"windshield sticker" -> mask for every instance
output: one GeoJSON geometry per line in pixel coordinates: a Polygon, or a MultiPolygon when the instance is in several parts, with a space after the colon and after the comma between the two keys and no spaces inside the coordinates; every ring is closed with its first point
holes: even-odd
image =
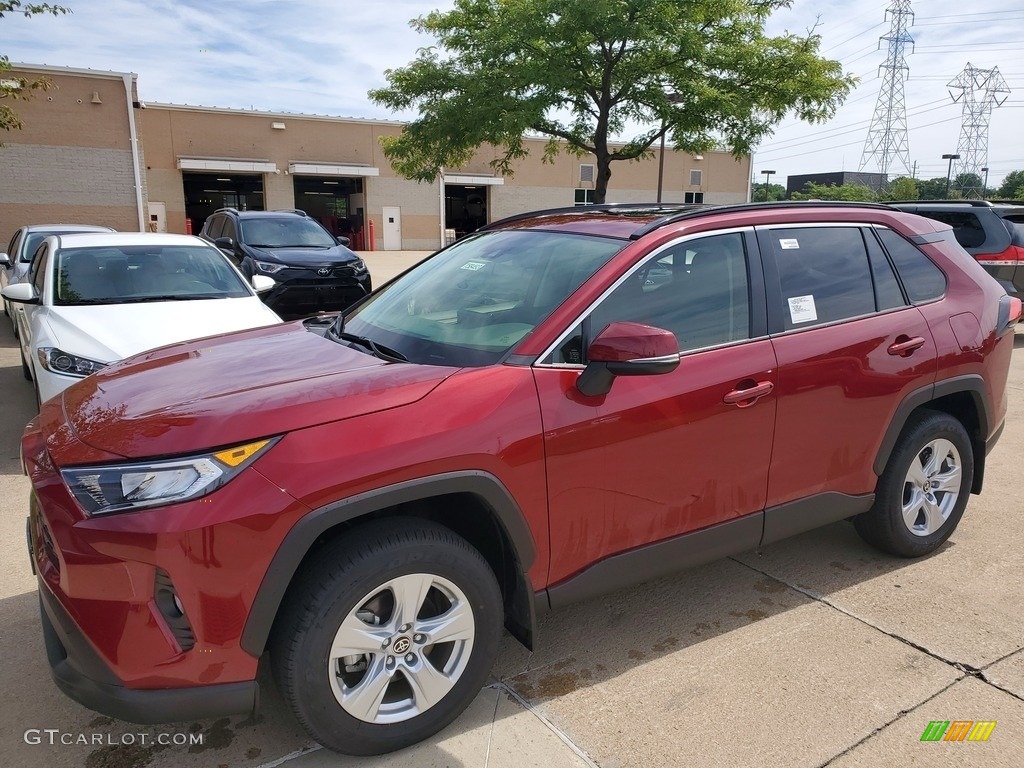
{"type": "Polygon", "coordinates": [[[784,239],[780,239],[779,242],[781,248],[785,250],[798,249],[800,248],[799,244],[798,239],[794,238],[788,238],[784,239]]]}
{"type": "Polygon", "coordinates": [[[472,261],[463,265],[460,269],[465,270],[476,271],[481,269],[486,266],[486,262],[472,261]]]}
{"type": "Polygon", "coordinates": [[[813,295],[806,295],[804,296],[792,297],[788,299],[791,321],[794,324],[803,323],[817,320],[816,308],[813,295]]]}

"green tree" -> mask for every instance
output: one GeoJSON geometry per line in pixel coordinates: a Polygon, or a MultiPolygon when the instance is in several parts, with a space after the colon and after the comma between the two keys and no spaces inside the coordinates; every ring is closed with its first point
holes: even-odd
{"type": "Polygon", "coordinates": [[[880,199],[891,200],[919,200],[920,194],[917,180],[910,177],[898,177],[890,181],[884,194],[879,196],[880,199]]]}
{"type": "Polygon", "coordinates": [[[752,202],[778,201],[786,199],[787,193],[786,187],[778,184],[769,184],[766,198],[766,191],[764,183],[758,184],[756,182],[752,184],[751,196],[752,202]]]}
{"type": "MultiPolygon", "coordinates": [[[[12,77],[4,75],[12,68],[6,55],[0,54],[0,129],[9,131],[22,128],[22,123],[13,109],[3,101],[30,98],[32,90],[47,90],[52,87],[52,82],[45,78],[29,79],[22,77],[12,77]]],[[[20,0],[0,0],[0,19],[9,14],[21,14],[27,17],[47,13],[57,16],[71,11],[64,7],[47,3],[24,3],[20,0]]],[[[0,147],[4,146],[0,141],[0,147]]]]}
{"type": "Polygon", "coordinates": [[[840,63],[820,57],[818,34],[767,36],[763,26],[774,11],[789,6],[792,0],[457,0],[451,12],[436,11],[412,21],[412,27],[437,39],[437,46],[422,49],[408,66],[385,72],[389,85],[369,92],[371,100],[396,110],[418,109],[420,115],[397,135],[380,141],[393,167],[406,178],[433,181],[443,167],[463,166],[483,144],[498,148],[493,170],[511,176],[515,161],[529,154],[523,139],[530,134],[545,138],[544,159],[550,162],[563,149],[578,156],[596,156],[595,202],[604,202],[614,162],[644,158],[664,135],[676,149],[698,153],[722,144],[738,155],[746,154],[789,113],[812,123],[830,118],[856,81],[843,73],[840,63]],[[619,136],[631,136],[622,147],[609,143],[619,136]]]}
{"type": "Polygon", "coordinates": [[[792,199],[797,200],[859,201],[874,202],[878,199],[877,193],[866,185],[848,183],[838,186],[833,184],[823,185],[808,182],[805,186],[803,192],[797,192],[792,195],[792,199]]]}
{"type": "Polygon", "coordinates": [[[972,173],[958,173],[951,182],[951,190],[955,190],[963,197],[979,198],[984,196],[983,191],[983,181],[980,175],[972,173]]]}
{"type": "MultiPolygon", "coordinates": [[[[926,180],[918,180],[918,187],[921,200],[938,200],[947,198],[946,187],[947,182],[945,176],[926,180]]],[[[959,193],[951,188],[948,197],[953,198],[957,197],[959,193]]]]}
{"type": "Polygon", "coordinates": [[[1024,171],[1020,170],[1015,170],[1007,174],[1004,178],[1002,183],[994,193],[994,197],[1001,199],[1007,199],[1024,200],[1024,171]]]}

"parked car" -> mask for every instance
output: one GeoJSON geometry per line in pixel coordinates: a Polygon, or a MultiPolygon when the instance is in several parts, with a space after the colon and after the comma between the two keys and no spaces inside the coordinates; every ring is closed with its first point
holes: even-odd
{"type": "Polygon", "coordinates": [[[1008,202],[995,203],[975,200],[948,200],[944,201],[909,201],[892,203],[893,207],[943,222],[950,225],[959,244],[996,278],[1011,296],[1024,298],[1024,204],[1008,202]]]}
{"type": "MultiPolygon", "coordinates": [[[[113,228],[102,226],[63,224],[52,225],[30,225],[19,228],[11,238],[6,252],[0,252],[0,292],[9,285],[25,281],[31,267],[33,256],[44,238],[50,235],[95,232],[113,232],[113,228]]],[[[12,312],[14,308],[4,299],[4,313],[10,318],[15,337],[18,333],[18,324],[12,312]]]]}
{"type": "Polygon", "coordinates": [[[434,255],[334,320],[313,319],[165,347],[108,367],[47,402],[23,435],[22,457],[33,487],[28,526],[53,677],[65,694],[106,715],[147,723],[250,712],[258,701],[257,668],[265,650],[287,703],[310,736],[331,749],[354,754],[387,753],[428,737],[456,718],[487,680],[503,625],[529,648],[536,639],[537,613],[851,517],[860,536],[887,553],[908,558],[933,552],[948,539],[983,480],[986,458],[1004,426],[1009,365],[1021,307],[958,245],[949,226],[878,205],[778,203],[695,210],[601,206],[534,213],[495,223],[434,255]]]}
{"type": "MultiPolygon", "coordinates": [[[[3,289],[4,298],[23,307],[17,314],[24,376],[34,383],[39,401],[51,398],[79,379],[125,357],[166,344],[225,332],[281,323],[281,319],[260,301],[254,290],[220,252],[193,236],[142,233],[49,235],[35,253],[29,280],[3,289]]],[[[257,290],[270,286],[257,278],[257,290]]]]}
{"type": "Polygon", "coordinates": [[[364,261],[347,248],[347,239],[334,237],[323,226],[300,210],[272,211],[240,211],[230,208],[218,210],[206,220],[201,235],[235,260],[245,276],[266,275],[275,281],[274,287],[264,297],[266,304],[285,317],[306,316],[317,312],[343,310],[372,291],[371,279],[364,261]]]}

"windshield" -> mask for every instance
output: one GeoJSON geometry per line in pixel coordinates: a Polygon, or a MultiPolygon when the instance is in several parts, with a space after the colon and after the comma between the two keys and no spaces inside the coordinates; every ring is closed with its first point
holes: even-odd
{"type": "Polygon", "coordinates": [[[200,246],[125,245],[67,249],[60,249],[56,262],[55,303],[61,305],[94,304],[113,304],[155,301],[232,298],[252,296],[252,292],[220,253],[212,248],[200,246]]]}
{"type": "Polygon", "coordinates": [[[241,221],[242,242],[255,247],[334,247],[338,244],[325,229],[313,220],[299,216],[280,216],[264,218],[248,218],[241,221]]]}
{"type": "Polygon", "coordinates": [[[621,240],[575,234],[531,231],[502,230],[474,235],[441,252],[386,287],[346,317],[344,331],[366,337],[399,352],[413,362],[438,365],[482,366],[496,363],[599,268],[626,244],[621,240]]]}

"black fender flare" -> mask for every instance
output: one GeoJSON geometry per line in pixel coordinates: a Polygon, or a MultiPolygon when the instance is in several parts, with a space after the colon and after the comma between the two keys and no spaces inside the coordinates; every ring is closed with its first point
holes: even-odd
{"type": "Polygon", "coordinates": [[[890,457],[897,441],[913,411],[939,398],[958,393],[966,392],[973,398],[978,415],[981,451],[976,451],[976,464],[980,465],[984,460],[984,445],[989,436],[991,410],[987,399],[984,378],[977,374],[967,374],[936,382],[914,391],[907,395],[897,408],[881,443],[873,465],[875,474],[881,476],[890,457]]]}
{"type": "MultiPolygon", "coordinates": [[[[528,525],[517,503],[498,478],[484,471],[468,470],[423,477],[387,486],[327,504],[303,516],[286,535],[263,577],[245,624],[240,643],[243,650],[257,657],[263,653],[281,602],[304,558],[319,537],[333,526],[397,505],[453,493],[467,493],[477,496],[488,506],[511,543],[516,559],[518,572],[532,595],[526,574],[536,558],[536,548],[528,525]]],[[[530,623],[534,624],[535,618],[530,610],[530,623]]]]}

